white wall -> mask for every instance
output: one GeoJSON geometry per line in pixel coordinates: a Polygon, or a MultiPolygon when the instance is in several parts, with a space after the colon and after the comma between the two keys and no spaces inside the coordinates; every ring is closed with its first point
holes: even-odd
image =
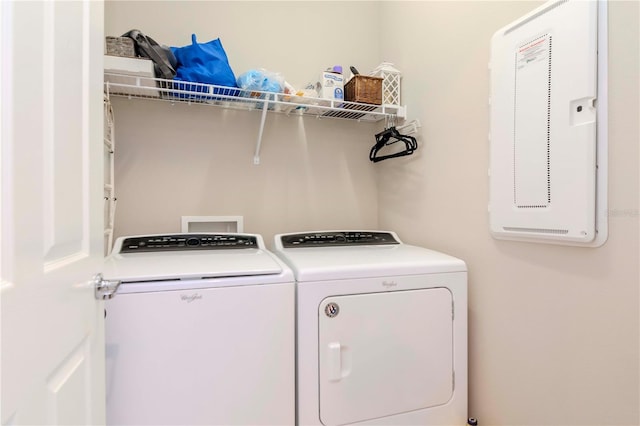
{"type": "Polygon", "coordinates": [[[381,13],[390,20],[382,42],[381,51],[403,71],[403,99],[423,125],[420,150],[414,156],[379,164],[380,226],[398,231],[405,240],[451,253],[467,261],[469,272],[469,322],[470,414],[479,418],[482,425],[639,425],[639,240],[638,63],[638,2],[610,2],[609,206],[609,240],[601,249],[577,248],[492,240],[488,230],[488,68],[490,40],[492,33],[541,4],[537,2],[442,2],[384,2],[381,13]]]}
{"type": "MultiPolygon", "coordinates": [[[[367,158],[379,125],[338,120],[291,117],[271,113],[267,118],[261,152],[261,166],[252,165],[261,112],[233,111],[204,106],[173,105],[149,101],[135,101],[114,98],[116,130],[116,236],[149,233],[179,232],[181,215],[244,215],[244,231],[261,233],[269,244],[275,233],[320,229],[377,228],[377,194],[374,168],[367,158]]],[[[378,64],[378,29],[378,6],[369,2],[139,2],[107,1],[105,9],[105,35],[119,35],[133,28],[139,29],[164,45],[182,46],[190,43],[193,32],[201,43],[220,37],[236,76],[250,69],[262,67],[281,74],[296,88],[315,80],[322,70],[335,64],[354,65],[364,71],[372,69],[378,64]]]]}
{"type": "Polygon", "coordinates": [[[194,31],[202,42],[220,35],[236,73],[259,66],[283,72],[294,85],[304,84],[308,75],[335,63],[370,69],[384,59],[395,63],[403,72],[403,103],[408,106],[409,118],[418,118],[423,124],[419,150],[412,156],[370,165],[367,156],[377,125],[268,116],[261,166],[251,165],[259,117],[253,113],[118,99],[115,104],[117,131],[118,234],[178,231],[180,215],[244,215],[247,230],[265,235],[301,229],[342,227],[387,228],[398,231],[405,241],[448,252],[465,260],[469,266],[470,360],[470,414],[479,418],[482,425],[626,425],[639,424],[639,336],[638,117],[638,2],[610,2],[610,115],[609,240],[603,248],[589,249],[497,241],[489,237],[487,209],[488,191],[488,76],[489,40],[494,31],[538,6],[541,2],[191,2],[113,2],[106,2],[106,34],[117,35],[136,27],[167,44],[186,44],[194,31]]]}
{"type": "Polygon", "coordinates": [[[107,0],[105,8],[105,35],[120,35],[133,28],[137,28],[160,43],[173,46],[190,45],[193,32],[201,43],[220,37],[236,76],[251,68],[264,68],[282,73],[289,82],[298,87],[317,77],[319,72],[335,64],[354,65],[363,71],[375,68],[379,62],[379,9],[376,2],[367,1],[349,2],[304,1],[129,1],[107,0]]]}

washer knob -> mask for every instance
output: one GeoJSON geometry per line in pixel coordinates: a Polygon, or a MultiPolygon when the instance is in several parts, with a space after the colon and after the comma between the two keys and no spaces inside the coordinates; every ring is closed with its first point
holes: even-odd
{"type": "Polygon", "coordinates": [[[188,240],[187,238],[186,244],[189,246],[196,246],[200,245],[200,240],[197,238],[189,238],[188,240]]]}

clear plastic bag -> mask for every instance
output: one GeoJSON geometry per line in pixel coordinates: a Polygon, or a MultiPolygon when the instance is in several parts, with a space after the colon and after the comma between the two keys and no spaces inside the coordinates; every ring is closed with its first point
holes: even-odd
{"type": "Polygon", "coordinates": [[[284,91],[285,81],[281,74],[263,69],[252,69],[240,75],[236,81],[237,85],[242,89],[248,90],[281,93],[284,91]]]}

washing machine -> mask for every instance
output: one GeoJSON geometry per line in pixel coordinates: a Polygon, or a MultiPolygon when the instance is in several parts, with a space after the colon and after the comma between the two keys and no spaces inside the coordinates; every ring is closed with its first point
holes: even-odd
{"type": "Polygon", "coordinates": [[[112,253],[106,260],[104,278],[120,282],[114,297],[105,303],[107,418],[107,425],[289,425],[295,422],[295,289],[292,271],[271,252],[266,251],[262,236],[251,234],[173,234],[122,237],[117,239],[112,253]]]}
{"type": "Polygon", "coordinates": [[[465,425],[467,418],[467,273],[464,261],[442,253],[402,243],[395,233],[383,231],[324,231],[275,235],[275,252],[295,272],[297,291],[297,425],[465,425]]]}

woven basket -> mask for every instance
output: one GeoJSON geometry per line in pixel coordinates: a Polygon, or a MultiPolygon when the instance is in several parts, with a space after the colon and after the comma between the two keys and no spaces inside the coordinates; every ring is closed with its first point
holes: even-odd
{"type": "Polygon", "coordinates": [[[135,51],[134,44],[132,39],[128,37],[116,37],[106,36],[106,54],[111,56],[130,57],[136,57],[135,51]]]}
{"type": "Polygon", "coordinates": [[[383,78],[360,75],[356,75],[345,84],[345,100],[347,101],[371,104],[380,105],[382,102],[382,84],[383,78]]]}

